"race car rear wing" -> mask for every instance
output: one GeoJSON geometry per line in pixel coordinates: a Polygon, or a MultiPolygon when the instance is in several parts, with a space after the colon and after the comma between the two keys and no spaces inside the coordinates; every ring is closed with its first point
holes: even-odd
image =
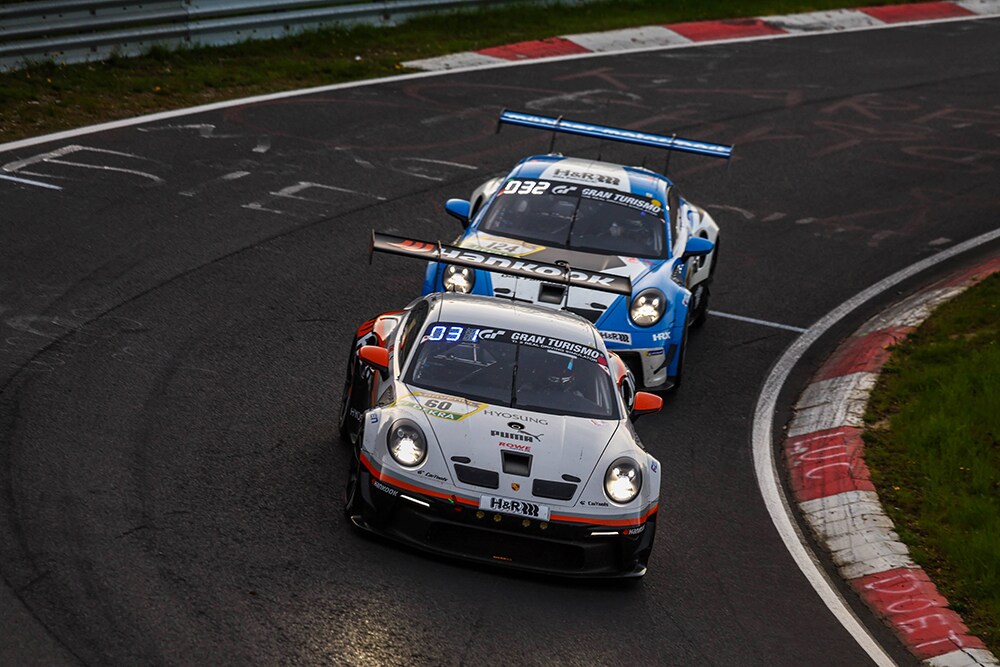
{"type": "Polygon", "coordinates": [[[733,146],[687,139],[675,136],[664,136],[623,129],[577,122],[560,118],[554,118],[504,110],[500,114],[499,123],[615,141],[662,149],[727,159],[731,157],[733,146]]]}
{"type": "Polygon", "coordinates": [[[373,231],[369,255],[369,262],[376,251],[463,266],[543,281],[558,282],[573,286],[631,296],[632,289],[631,280],[626,277],[570,267],[567,263],[551,264],[524,260],[519,258],[466,249],[432,242],[410,239],[373,231]]]}

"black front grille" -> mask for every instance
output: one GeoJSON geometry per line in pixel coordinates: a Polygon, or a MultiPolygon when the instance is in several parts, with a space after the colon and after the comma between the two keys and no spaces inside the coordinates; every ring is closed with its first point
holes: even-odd
{"type": "Polygon", "coordinates": [[[491,559],[518,564],[562,570],[577,570],[583,567],[585,557],[583,549],[575,545],[455,524],[437,522],[428,527],[425,539],[427,543],[440,549],[459,552],[468,556],[491,559]]]}
{"type": "Polygon", "coordinates": [[[556,481],[535,479],[533,483],[532,492],[534,496],[558,500],[569,500],[573,498],[577,488],[577,484],[556,481]]]}
{"type": "Polygon", "coordinates": [[[458,478],[461,482],[472,485],[493,489],[499,488],[499,472],[459,464],[455,464],[455,471],[458,478]]]}

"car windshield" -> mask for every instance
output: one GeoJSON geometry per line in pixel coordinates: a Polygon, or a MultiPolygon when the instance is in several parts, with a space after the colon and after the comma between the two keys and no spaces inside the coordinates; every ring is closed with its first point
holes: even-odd
{"type": "Polygon", "coordinates": [[[404,380],[408,385],[498,405],[553,414],[608,419],[619,419],[618,403],[606,356],[597,349],[579,343],[528,332],[482,328],[466,323],[431,323],[424,332],[404,380]]]}
{"type": "Polygon", "coordinates": [[[662,202],[617,190],[544,180],[528,180],[510,179],[500,190],[478,228],[482,231],[535,242],[548,246],[629,257],[663,259],[667,257],[667,244],[662,202]]]}

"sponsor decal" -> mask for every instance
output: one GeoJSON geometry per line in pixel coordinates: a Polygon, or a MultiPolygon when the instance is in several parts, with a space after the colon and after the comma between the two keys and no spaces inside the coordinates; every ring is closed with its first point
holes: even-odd
{"type": "MultiPolygon", "coordinates": [[[[495,409],[487,409],[483,411],[483,415],[492,416],[510,420],[516,420],[530,423],[534,423],[544,425],[548,425],[547,419],[503,411],[495,409]]],[[[508,423],[509,428],[517,428],[512,423],[508,423]]],[[[522,426],[517,430],[524,430],[522,426]]]]}
{"type": "Polygon", "coordinates": [[[661,356],[664,354],[664,350],[661,348],[654,349],[645,351],[645,356],[650,357],[661,356]]]}
{"type": "Polygon", "coordinates": [[[501,441],[498,443],[498,447],[510,449],[521,452],[530,453],[531,451],[531,446],[527,444],[519,443],[514,443],[501,441]]]}
{"type": "Polygon", "coordinates": [[[652,339],[654,341],[665,341],[671,339],[671,330],[666,330],[666,331],[653,334],[652,339]]]}
{"type": "Polygon", "coordinates": [[[372,485],[377,489],[391,496],[395,497],[398,495],[398,491],[394,488],[390,487],[378,480],[372,477],[372,485]]]}
{"type": "Polygon", "coordinates": [[[522,424],[518,422],[509,422],[508,427],[519,431],[524,430],[525,426],[522,424]]]}
{"type": "Polygon", "coordinates": [[[441,482],[447,482],[447,477],[439,475],[435,473],[423,470],[419,470],[421,471],[417,471],[417,474],[425,478],[430,479],[441,482]]]}
{"type": "Polygon", "coordinates": [[[579,504],[584,505],[591,507],[609,507],[609,503],[604,501],[592,501],[588,500],[586,501],[580,501],[579,504]]]}
{"type": "Polygon", "coordinates": [[[495,430],[491,430],[491,437],[498,437],[507,440],[511,440],[525,442],[537,442],[540,440],[541,434],[537,435],[524,432],[506,432],[495,430]]]}
{"type": "Polygon", "coordinates": [[[359,420],[360,421],[363,417],[363,413],[357,409],[352,406],[349,411],[350,417],[355,420],[359,420]]]}
{"type": "Polygon", "coordinates": [[[557,195],[567,195],[577,191],[579,189],[577,186],[565,185],[557,185],[551,189],[551,193],[557,195]]]}
{"type": "Polygon", "coordinates": [[[556,167],[551,173],[553,177],[579,182],[615,185],[620,185],[621,181],[618,177],[607,174],[581,171],[556,167]]]}
{"type": "Polygon", "coordinates": [[[656,460],[651,460],[650,463],[650,470],[655,473],[658,472],[658,464],[656,460]]]}
{"type": "Polygon", "coordinates": [[[662,214],[662,208],[656,201],[637,196],[609,190],[593,188],[584,188],[581,194],[582,198],[609,202],[646,213],[657,215],[662,214]]]}
{"type": "Polygon", "coordinates": [[[622,534],[626,536],[634,536],[643,533],[646,527],[646,524],[639,525],[640,526],[623,530],[622,534]]]}
{"type": "Polygon", "coordinates": [[[538,280],[566,282],[571,285],[623,294],[631,294],[631,281],[626,277],[579,269],[567,269],[561,266],[539,262],[530,262],[514,257],[409,239],[374,232],[372,249],[407,256],[413,256],[485,270],[492,270],[538,280]]]}
{"type": "Polygon", "coordinates": [[[617,342],[622,344],[631,345],[632,340],[631,338],[631,334],[626,332],[608,331],[600,331],[602,338],[607,341],[617,342]]]}
{"type": "Polygon", "coordinates": [[[450,421],[460,421],[476,413],[485,408],[486,404],[472,402],[465,399],[429,392],[414,392],[400,397],[394,405],[416,409],[421,411],[430,416],[450,421]]]}
{"type": "Polygon", "coordinates": [[[549,507],[535,503],[492,496],[482,496],[480,500],[479,509],[496,512],[511,514],[545,521],[549,521],[549,507]]]}
{"type": "Polygon", "coordinates": [[[511,342],[539,348],[548,349],[569,353],[579,357],[589,358],[596,361],[602,357],[601,353],[596,349],[582,344],[542,335],[538,335],[521,332],[512,332],[509,338],[511,342]]]}
{"type": "Polygon", "coordinates": [[[482,233],[463,242],[461,247],[517,257],[522,257],[545,249],[545,246],[538,245],[522,241],[496,237],[482,233]]]}
{"type": "Polygon", "coordinates": [[[369,419],[371,424],[377,424],[379,421],[379,415],[373,412],[370,415],[369,419]]]}

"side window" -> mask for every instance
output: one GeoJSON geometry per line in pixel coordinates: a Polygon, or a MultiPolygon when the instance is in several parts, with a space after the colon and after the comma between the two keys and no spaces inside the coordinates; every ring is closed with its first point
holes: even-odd
{"type": "Polygon", "coordinates": [[[417,335],[422,329],[429,311],[429,304],[425,301],[420,301],[410,312],[404,325],[400,335],[399,353],[398,362],[401,369],[404,365],[417,339],[417,335]]]}

